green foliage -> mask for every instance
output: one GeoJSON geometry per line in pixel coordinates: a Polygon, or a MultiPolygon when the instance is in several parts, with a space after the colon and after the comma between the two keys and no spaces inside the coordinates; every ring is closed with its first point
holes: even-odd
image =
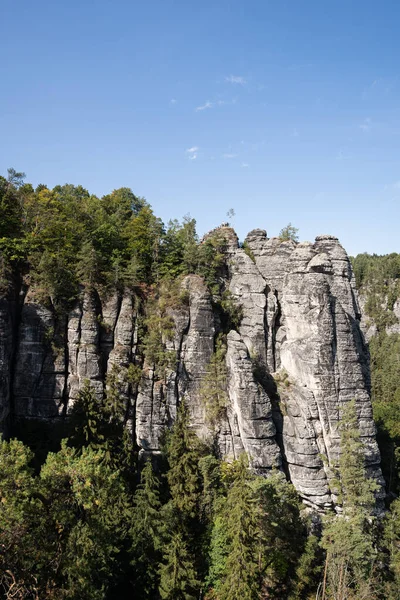
{"type": "Polygon", "coordinates": [[[213,294],[219,294],[221,290],[221,277],[225,274],[226,266],[226,260],[227,242],[226,238],[222,233],[217,231],[205,239],[200,245],[198,249],[198,273],[203,276],[210,289],[213,294]]]}
{"type": "Polygon", "coordinates": [[[189,301],[187,290],[182,289],[182,278],[175,279],[177,280],[164,279],[152,292],[149,296],[145,308],[146,315],[143,324],[145,331],[142,337],[143,352],[149,366],[155,367],[156,377],[159,379],[165,378],[167,371],[175,366],[176,360],[176,352],[173,350],[167,350],[167,343],[173,340],[175,332],[175,324],[172,315],[172,311],[187,310],[188,301],[189,301]]]}
{"type": "Polygon", "coordinates": [[[118,559],[120,551],[128,537],[129,531],[128,524],[131,507],[124,483],[118,472],[106,465],[102,451],[94,451],[88,448],[79,456],[71,449],[64,446],[58,454],[50,455],[41,472],[41,488],[50,502],[61,535],[66,537],[61,569],[66,598],[103,599],[106,591],[119,577],[118,559]]]}
{"type": "MultiPolygon", "coordinates": [[[[175,325],[172,317],[168,312],[168,308],[172,308],[174,300],[170,303],[171,299],[166,292],[163,294],[164,287],[159,288],[159,295],[154,297],[148,301],[146,309],[147,314],[144,321],[144,325],[146,332],[143,338],[143,350],[147,363],[155,368],[156,376],[159,379],[164,378],[168,369],[172,368],[176,361],[176,353],[166,349],[166,343],[173,340],[175,325]]],[[[175,301],[179,302],[178,297],[176,297],[175,301]]]]}
{"type": "Polygon", "coordinates": [[[159,490],[160,484],[153,471],[151,460],[147,461],[141,473],[141,482],[134,495],[134,507],[131,532],[132,543],[131,560],[134,570],[134,576],[136,583],[136,599],[153,598],[158,586],[158,569],[161,558],[163,522],[162,520],[160,495],[159,490]]]}
{"type": "Polygon", "coordinates": [[[388,333],[387,328],[397,323],[397,318],[393,310],[395,301],[400,297],[400,254],[393,253],[381,256],[363,253],[351,259],[357,285],[365,300],[365,310],[371,325],[375,325],[377,332],[369,341],[369,345],[371,361],[371,387],[374,415],[378,428],[378,441],[381,452],[383,473],[385,477],[388,492],[397,494],[400,490],[399,464],[400,444],[400,430],[399,425],[400,403],[400,336],[395,333],[388,333]]]}
{"type": "Polygon", "coordinates": [[[65,185],[56,187],[52,190],[41,184],[34,190],[30,184],[23,185],[23,175],[10,168],[8,180],[0,176],[0,250],[3,262],[0,275],[5,281],[1,287],[7,288],[8,270],[17,264],[28,264],[32,287],[40,301],[50,303],[57,308],[64,311],[78,298],[81,286],[122,289],[126,287],[138,292],[143,285],[159,281],[160,277],[175,277],[181,274],[194,273],[198,264],[195,220],[185,216],[182,223],[171,222],[166,233],[162,221],[154,215],[152,209],[145,200],[134,195],[130,188],[120,188],[100,199],[92,195],[81,186],[65,185]]]}
{"type": "Polygon", "coordinates": [[[57,454],[50,454],[38,477],[33,477],[29,467],[31,455],[20,442],[0,443],[1,484],[0,543],[4,551],[0,553],[1,583],[7,598],[62,598],[76,600],[104,599],[107,590],[119,576],[118,557],[128,533],[127,523],[130,506],[123,482],[118,473],[105,466],[102,454],[86,448],[79,457],[74,450],[64,445],[57,454]]]}
{"type": "Polygon", "coordinates": [[[251,476],[247,467],[247,461],[244,456],[236,463],[233,481],[228,491],[225,503],[221,513],[226,535],[225,558],[221,579],[215,582],[216,592],[225,600],[254,600],[260,596],[259,550],[262,537],[261,524],[261,510],[251,486],[251,476]]]}
{"type": "Polygon", "coordinates": [[[366,298],[365,311],[377,328],[381,333],[386,327],[397,323],[397,319],[393,311],[393,305],[395,301],[400,295],[400,255],[394,253],[387,255],[380,256],[376,255],[371,255],[364,253],[352,258],[352,264],[357,286],[366,298]]]}
{"type": "MultiPolygon", "coordinates": [[[[8,178],[0,177],[0,291],[6,295],[16,274],[29,284],[31,294],[54,309],[56,325],[45,333],[45,344],[57,354],[57,336],[66,312],[80,296],[83,288],[102,293],[131,291],[140,303],[140,362],[109,371],[104,392],[84,383],[69,419],[69,439],[60,446],[59,437],[31,422],[18,422],[15,429],[36,453],[14,440],[0,443],[0,598],[56,600],[166,599],[251,600],[259,598],[306,600],[321,592],[326,600],[384,599],[397,600],[400,581],[400,505],[396,499],[383,523],[379,544],[373,511],[375,484],[366,476],[363,445],[357,427],[354,402],[345,409],[340,430],[342,451],[335,490],[343,504],[343,516],[326,519],[320,541],[307,531],[298,496],[281,473],[271,473],[266,478],[253,475],[244,456],[231,464],[221,461],[196,436],[189,422],[188,407],[181,403],[173,429],[166,434],[165,457],[145,463],[138,486],[136,476],[137,448],[126,425],[142,374],[141,361],[162,380],[176,364],[176,353],[172,348],[175,314],[185,314],[191,298],[181,281],[191,272],[203,276],[211,291],[223,333],[239,328],[243,311],[227,288],[227,239],[219,230],[198,244],[194,218],[170,221],[166,229],[143,198],[136,197],[130,188],[120,188],[99,199],[80,186],[65,185],[52,188],[24,184],[24,175],[10,168],[8,178]],[[378,566],[386,580],[378,581],[378,566]]],[[[357,282],[366,297],[366,311],[379,330],[370,343],[374,413],[378,423],[385,475],[391,492],[399,492],[397,462],[400,444],[400,336],[386,333],[387,326],[397,322],[392,308],[400,292],[400,255],[382,256],[359,255],[353,262],[357,282]]],[[[226,409],[226,343],[223,335],[219,337],[200,389],[210,425],[217,426],[226,409]]],[[[254,357],[253,372],[262,386],[272,384],[264,365],[254,357]]],[[[291,382],[283,371],[274,378],[282,401],[291,382]]],[[[280,234],[282,240],[298,240],[297,231],[290,223],[280,234]]],[[[100,326],[109,331],[100,315],[100,326]]],[[[246,245],[243,250],[254,260],[246,245]]]]}
{"type": "Polygon", "coordinates": [[[287,241],[291,240],[295,242],[299,242],[298,230],[299,232],[298,228],[296,228],[290,223],[282,229],[279,234],[279,237],[281,241],[287,241]]]}
{"type": "Polygon", "coordinates": [[[398,464],[400,449],[400,334],[388,334],[383,331],[373,337],[370,341],[371,373],[371,386],[374,417],[378,427],[378,440],[381,451],[383,472],[386,480],[388,491],[398,493],[399,489],[399,473],[398,464]]]}
{"type": "Polygon", "coordinates": [[[400,587],[400,500],[396,499],[392,504],[390,510],[385,517],[384,538],[389,558],[389,566],[391,577],[387,583],[387,596],[388,600],[395,600],[398,594],[400,587]]]}
{"type": "Polygon", "coordinates": [[[382,283],[389,280],[395,280],[400,278],[400,255],[395,253],[380,256],[375,254],[371,255],[363,253],[351,259],[356,282],[358,288],[362,288],[369,285],[373,282],[382,283]]]}
{"type": "Polygon", "coordinates": [[[238,301],[229,290],[225,290],[221,295],[221,300],[220,298],[219,304],[222,310],[221,320],[223,329],[228,332],[232,329],[238,330],[240,326],[243,316],[243,310],[242,306],[238,302],[238,301]]]}
{"type": "Polygon", "coordinates": [[[209,424],[214,427],[218,424],[224,414],[228,402],[227,385],[227,369],[225,359],[227,349],[225,336],[221,335],[217,337],[215,352],[206,368],[206,372],[202,380],[200,390],[200,397],[206,409],[206,418],[209,424]]]}
{"type": "Polygon", "coordinates": [[[164,231],[162,222],[159,218],[155,217],[150,207],[146,204],[137,214],[127,221],[124,227],[123,234],[127,255],[136,259],[138,267],[138,276],[141,281],[149,282],[153,279],[158,280],[160,273],[159,269],[160,265],[161,242],[163,237],[164,231]]]}
{"type": "Polygon", "coordinates": [[[243,244],[243,249],[245,253],[249,256],[254,263],[256,263],[256,260],[254,255],[247,242],[245,241],[243,244]]]}
{"type": "Polygon", "coordinates": [[[196,233],[196,221],[188,215],[183,218],[183,222],[181,225],[177,220],[169,221],[167,230],[163,240],[162,257],[162,263],[160,267],[160,271],[161,275],[171,278],[184,274],[194,273],[198,262],[197,249],[198,239],[196,233]]]}
{"type": "Polygon", "coordinates": [[[132,479],[135,470],[136,456],[136,449],[129,433],[125,426],[126,409],[124,392],[129,384],[130,372],[127,370],[114,367],[107,376],[105,397],[99,398],[87,379],[71,411],[70,426],[71,432],[69,443],[80,451],[86,446],[94,450],[102,450],[104,461],[114,469],[119,469],[129,483],[132,479]]]}
{"type": "Polygon", "coordinates": [[[322,554],[318,537],[313,534],[309,534],[303,553],[298,562],[293,592],[290,596],[290,600],[301,600],[309,598],[310,600],[315,598],[315,589],[318,589],[318,584],[322,570],[322,554]]]}
{"type": "Polygon", "coordinates": [[[163,562],[160,568],[160,585],[159,589],[160,595],[163,600],[196,600],[198,597],[198,590],[200,586],[193,564],[193,560],[181,533],[174,533],[164,553],[163,562]]]}
{"type": "Polygon", "coordinates": [[[351,401],[345,406],[340,425],[341,452],[339,466],[339,478],[337,483],[339,498],[343,506],[343,516],[339,518],[332,518],[327,520],[323,533],[321,544],[326,552],[326,569],[328,594],[333,598],[340,598],[353,594],[353,597],[361,596],[361,589],[365,590],[365,585],[370,585],[369,594],[372,599],[373,570],[376,558],[376,551],[373,532],[371,525],[371,515],[375,505],[374,493],[378,488],[378,484],[367,476],[364,463],[364,450],[358,426],[355,401],[351,401]]]}
{"type": "Polygon", "coordinates": [[[306,531],[301,512],[301,504],[297,493],[292,484],[288,483],[281,472],[274,472],[266,479],[259,477],[255,479],[253,485],[261,510],[261,539],[259,553],[259,561],[260,575],[263,590],[275,597],[286,596],[293,582],[292,566],[297,564],[302,554],[306,538],[306,531]]]}
{"type": "Polygon", "coordinates": [[[199,460],[201,455],[199,441],[193,430],[189,427],[189,416],[187,408],[184,402],[179,407],[176,420],[167,441],[167,455],[169,466],[167,477],[174,507],[179,514],[182,520],[193,518],[198,514],[201,488],[201,475],[199,465],[199,460]]]}

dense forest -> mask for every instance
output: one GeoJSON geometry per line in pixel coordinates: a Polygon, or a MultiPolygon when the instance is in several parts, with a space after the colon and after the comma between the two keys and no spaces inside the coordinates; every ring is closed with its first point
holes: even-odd
{"type": "MultiPolygon", "coordinates": [[[[398,320],[394,309],[400,294],[400,255],[374,256],[364,254],[353,258],[354,273],[373,335],[369,339],[373,404],[388,493],[385,515],[375,512],[376,483],[367,476],[354,402],[347,404],[340,426],[341,455],[336,474],[336,493],[342,505],[341,514],[316,514],[306,509],[290,482],[278,470],[265,478],[250,471],[245,453],[233,463],[222,460],[216,448],[198,439],[189,424],[187,408],[182,401],[173,427],[165,433],[162,452],[152,456],[139,451],[124,424],[124,407],[120,396],[121,376],[116,370],[108,373],[104,398],[100,401],[87,381],[58,438],[44,444],[26,431],[11,430],[11,435],[0,442],[0,598],[95,600],[127,599],[198,600],[248,600],[265,599],[310,600],[395,600],[400,598],[400,334],[392,331],[398,320]]],[[[131,290],[143,308],[141,355],[153,358],[161,372],[170,359],[161,342],[172,327],[164,307],[188,301],[176,283],[187,274],[196,273],[204,278],[228,330],[241,321],[240,309],[221,285],[219,273],[224,263],[224,239],[216,234],[199,245],[195,220],[189,216],[163,224],[146,201],[124,187],[99,199],[80,186],[33,187],[24,182],[24,174],[10,169],[7,178],[0,177],[0,284],[2,297],[9,295],[16,279],[30,287],[38,302],[51,307],[61,318],[86,288],[131,290]]],[[[221,334],[202,389],[210,420],[217,419],[224,402],[224,338],[221,334]]],[[[123,376],[133,383],[139,379],[142,365],[133,363],[123,376]]],[[[291,224],[281,232],[283,239],[298,234],[291,224]]]]}

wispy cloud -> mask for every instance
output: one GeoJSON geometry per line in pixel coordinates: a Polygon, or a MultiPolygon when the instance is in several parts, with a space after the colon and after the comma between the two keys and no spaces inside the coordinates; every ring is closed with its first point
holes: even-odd
{"type": "Polygon", "coordinates": [[[170,101],[170,104],[173,105],[177,103],[177,100],[174,98],[173,97],[170,101]]]}
{"type": "Polygon", "coordinates": [[[339,150],[336,155],[336,160],[340,161],[345,160],[347,160],[351,158],[351,155],[350,155],[342,150],[339,150]]]}
{"type": "Polygon", "coordinates": [[[225,81],[229,83],[241,85],[245,85],[246,84],[246,80],[244,77],[240,76],[231,75],[226,77],[225,76],[225,81]]]}
{"type": "Polygon", "coordinates": [[[214,104],[208,101],[203,105],[197,106],[195,110],[197,111],[201,111],[212,108],[214,104]]]}
{"type": "Polygon", "coordinates": [[[199,147],[195,146],[192,147],[187,149],[186,152],[187,156],[189,160],[196,160],[197,158],[197,153],[199,149],[199,147]]]}
{"type": "Polygon", "coordinates": [[[221,156],[225,159],[229,159],[236,158],[237,156],[237,154],[233,153],[225,153],[221,156]]]}
{"type": "Polygon", "coordinates": [[[398,81],[397,75],[396,77],[388,78],[383,77],[374,79],[372,82],[365,87],[362,93],[362,98],[365,99],[371,95],[378,96],[388,96],[397,85],[398,81]]]}
{"type": "Polygon", "coordinates": [[[243,168],[248,168],[249,166],[249,164],[244,162],[241,164],[242,169],[243,168]]]}
{"type": "Polygon", "coordinates": [[[371,118],[368,117],[364,119],[364,120],[359,126],[360,129],[365,132],[369,132],[370,131],[372,126],[372,122],[371,118]]]}
{"type": "Polygon", "coordinates": [[[398,180],[393,183],[389,184],[386,184],[384,187],[384,191],[395,191],[399,192],[400,190],[400,180],[398,180]]]}

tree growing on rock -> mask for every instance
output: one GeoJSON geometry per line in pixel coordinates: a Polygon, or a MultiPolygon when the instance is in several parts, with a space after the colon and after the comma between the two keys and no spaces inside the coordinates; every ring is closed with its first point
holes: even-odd
{"type": "Polygon", "coordinates": [[[281,229],[280,234],[279,232],[279,237],[281,241],[287,241],[291,240],[298,243],[299,239],[298,232],[299,230],[290,223],[288,225],[281,229]]]}

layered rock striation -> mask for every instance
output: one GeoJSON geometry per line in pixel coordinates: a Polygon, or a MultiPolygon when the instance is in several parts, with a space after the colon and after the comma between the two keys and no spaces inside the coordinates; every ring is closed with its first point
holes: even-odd
{"type": "Polygon", "coordinates": [[[113,369],[127,369],[132,363],[142,368],[140,380],[123,386],[127,423],[139,447],[148,452],[158,452],[164,430],[174,422],[178,405],[184,399],[189,409],[192,424],[199,436],[216,442],[222,456],[232,459],[244,451],[248,454],[252,467],[260,473],[266,473],[273,468],[283,469],[307,504],[322,510],[334,507],[337,500],[332,486],[333,470],[340,452],[339,424],[344,404],[355,398],[360,430],[364,444],[366,465],[371,475],[381,482],[380,460],[371,408],[368,353],[360,327],[361,315],[349,259],[336,237],[318,236],[313,244],[268,239],[265,231],[257,229],[248,234],[244,248],[239,247],[236,234],[227,226],[217,229],[226,239],[225,264],[219,283],[241,311],[240,324],[227,331],[210,290],[200,275],[188,275],[179,283],[186,302],[167,307],[167,314],[173,325],[173,335],[165,338],[162,343],[171,359],[162,373],[144,356],[141,341],[141,309],[133,294],[112,294],[103,299],[95,290],[83,292],[81,301],[66,315],[61,316],[36,302],[28,289],[0,301],[0,416],[3,429],[21,420],[36,419],[51,424],[66,418],[85,380],[89,380],[98,398],[104,394],[107,374],[113,369]],[[225,332],[226,351],[224,357],[226,404],[217,423],[210,424],[202,397],[202,386],[215,350],[216,336],[225,332]]]}

